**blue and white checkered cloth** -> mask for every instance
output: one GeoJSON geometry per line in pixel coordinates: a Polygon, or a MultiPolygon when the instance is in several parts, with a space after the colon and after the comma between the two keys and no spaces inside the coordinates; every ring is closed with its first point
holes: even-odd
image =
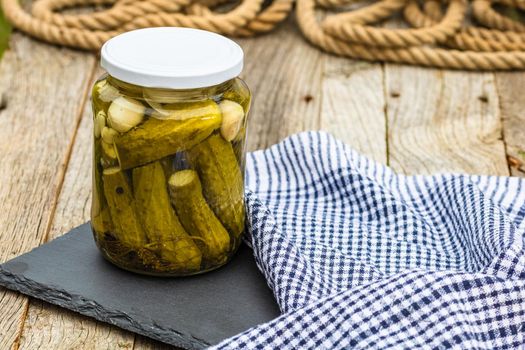
{"type": "Polygon", "coordinates": [[[247,162],[247,202],[250,234],[247,239],[252,246],[258,266],[265,276],[283,313],[281,317],[222,342],[216,348],[239,349],[384,349],[388,348],[409,349],[525,349],[525,180],[516,178],[459,175],[405,176],[395,174],[391,170],[360,155],[326,133],[309,132],[293,136],[267,150],[250,153],[247,162]]]}

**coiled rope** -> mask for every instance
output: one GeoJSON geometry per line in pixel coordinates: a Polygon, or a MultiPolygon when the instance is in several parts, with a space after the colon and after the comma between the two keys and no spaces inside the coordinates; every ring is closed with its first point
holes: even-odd
{"type": "MultiPolygon", "coordinates": [[[[297,21],[301,30],[309,41],[327,52],[358,59],[404,63],[425,66],[474,70],[502,70],[525,69],[525,24],[514,18],[502,15],[492,7],[496,4],[513,9],[517,13],[525,10],[525,0],[384,0],[373,2],[367,6],[349,9],[354,0],[297,0],[296,9],[297,21]],[[377,26],[398,13],[402,14],[409,28],[388,28],[377,26]],[[466,24],[469,20],[479,25],[466,24]]],[[[30,12],[26,12],[16,0],[1,0],[5,16],[17,28],[37,38],[51,43],[88,50],[98,50],[106,40],[122,32],[140,28],[163,26],[179,26],[203,29],[231,36],[251,36],[270,31],[287,17],[292,10],[295,0],[274,0],[269,3],[258,0],[243,0],[238,4],[229,0],[39,0],[34,3],[30,12]],[[87,6],[102,7],[102,10],[89,13],[69,14],[63,10],[87,6]]]]}

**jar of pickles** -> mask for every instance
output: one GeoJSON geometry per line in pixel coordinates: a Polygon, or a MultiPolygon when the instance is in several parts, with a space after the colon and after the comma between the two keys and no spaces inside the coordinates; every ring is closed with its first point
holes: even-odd
{"type": "Polygon", "coordinates": [[[246,126],[251,97],[247,86],[238,77],[243,67],[243,51],[237,44],[222,36],[205,31],[185,28],[149,28],[124,33],[109,40],[102,48],[101,65],[108,72],[95,83],[92,93],[94,120],[93,187],[91,223],[96,243],[105,258],[122,268],[139,273],[164,276],[178,276],[196,274],[214,269],[228,262],[240,245],[245,218],[243,185],[246,126]]]}

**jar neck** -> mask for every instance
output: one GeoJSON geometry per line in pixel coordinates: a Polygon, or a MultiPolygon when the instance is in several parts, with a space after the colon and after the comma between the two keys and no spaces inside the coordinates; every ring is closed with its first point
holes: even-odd
{"type": "Polygon", "coordinates": [[[177,89],[155,88],[149,88],[124,82],[115,78],[108,74],[107,79],[108,83],[118,88],[122,93],[131,97],[141,97],[149,95],[161,96],[165,95],[169,101],[177,100],[184,101],[209,99],[222,94],[233,87],[235,78],[214,86],[191,89],[177,89]]]}

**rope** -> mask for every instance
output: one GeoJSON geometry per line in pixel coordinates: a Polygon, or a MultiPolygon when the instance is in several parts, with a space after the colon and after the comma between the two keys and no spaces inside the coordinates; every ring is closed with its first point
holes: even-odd
{"type": "Polygon", "coordinates": [[[328,52],[357,59],[392,62],[446,68],[474,70],[502,70],[525,69],[525,24],[518,19],[525,9],[525,0],[379,0],[365,6],[358,6],[355,0],[242,0],[238,3],[233,0],[37,0],[28,13],[16,0],[0,0],[6,18],[18,29],[32,36],[51,43],[88,50],[98,50],[105,41],[122,32],[140,28],[164,26],[179,26],[197,28],[217,32],[225,35],[247,37],[271,31],[291,13],[295,1],[297,22],[305,37],[313,44],[328,52]],[[397,14],[401,14],[408,27],[394,28],[382,24],[397,14]],[[94,7],[96,11],[73,14],[64,11],[88,6],[94,7]],[[506,8],[506,12],[493,9],[495,5],[506,8]]]}

